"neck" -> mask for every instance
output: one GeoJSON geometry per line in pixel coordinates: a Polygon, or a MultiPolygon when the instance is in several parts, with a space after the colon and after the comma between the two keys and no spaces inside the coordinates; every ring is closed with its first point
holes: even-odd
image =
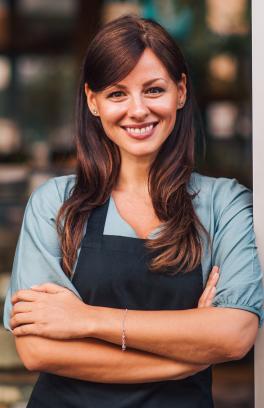
{"type": "Polygon", "coordinates": [[[122,192],[130,193],[135,194],[139,196],[144,196],[149,195],[148,188],[148,177],[151,161],[149,157],[138,157],[121,154],[121,166],[118,180],[116,186],[115,190],[122,192]]]}

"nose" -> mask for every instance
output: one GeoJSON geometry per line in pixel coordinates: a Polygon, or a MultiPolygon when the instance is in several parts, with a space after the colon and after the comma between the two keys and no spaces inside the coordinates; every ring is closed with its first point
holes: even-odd
{"type": "Polygon", "coordinates": [[[148,116],[149,112],[149,108],[141,97],[136,97],[138,98],[132,98],[130,101],[130,102],[128,110],[128,114],[131,119],[135,119],[139,121],[146,118],[148,116]]]}

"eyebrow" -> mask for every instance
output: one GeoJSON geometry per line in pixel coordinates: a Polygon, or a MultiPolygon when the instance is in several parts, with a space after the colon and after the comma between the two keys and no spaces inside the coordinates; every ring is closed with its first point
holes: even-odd
{"type": "MultiPolygon", "coordinates": [[[[144,83],[143,86],[145,86],[149,85],[154,82],[160,80],[165,81],[163,82],[168,82],[165,79],[161,78],[155,78],[150,80],[149,80],[144,83]]],[[[127,87],[125,85],[121,84],[114,84],[110,87],[117,87],[121,89],[127,89],[127,87]]]]}

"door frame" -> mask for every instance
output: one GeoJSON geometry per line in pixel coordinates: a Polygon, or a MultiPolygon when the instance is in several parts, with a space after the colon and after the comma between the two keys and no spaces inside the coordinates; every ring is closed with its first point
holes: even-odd
{"type": "MultiPolygon", "coordinates": [[[[254,211],[254,225],[261,263],[264,268],[264,164],[263,156],[264,152],[264,48],[263,44],[264,34],[264,27],[263,23],[264,11],[264,2],[260,0],[252,0],[252,104],[253,126],[253,136],[252,140],[253,146],[253,189],[254,211]]],[[[264,371],[264,331],[262,327],[259,331],[255,346],[254,361],[255,387],[255,408],[262,408],[264,397],[264,383],[262,379],[264,371]]]]}

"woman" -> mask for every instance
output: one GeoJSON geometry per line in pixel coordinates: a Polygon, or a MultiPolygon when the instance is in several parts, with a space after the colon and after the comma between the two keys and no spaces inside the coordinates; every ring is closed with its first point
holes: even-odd
{"type": "Polygon", "coordinates": [[[208,178],[193,172],[195,139],[193,97],[188,69],[181,52],[172,39],[160,25],[152,21],[130,15],[122,17],[105,25],[89,45],[84,62],[78,100],[77,175],[53,178],[36,190],[28,202],[16,253],[11,282],[5,305],[5,327],[13,331],[19,355],[27,368],[41,372],[27,407],[179,407],[183,408],[212,407],[211,382],[211,365],[218,362],[241,358],[252,346],[263,317],[262,312],[263,290],[253,231],[251,193],[234,180],[208,178]]]}

